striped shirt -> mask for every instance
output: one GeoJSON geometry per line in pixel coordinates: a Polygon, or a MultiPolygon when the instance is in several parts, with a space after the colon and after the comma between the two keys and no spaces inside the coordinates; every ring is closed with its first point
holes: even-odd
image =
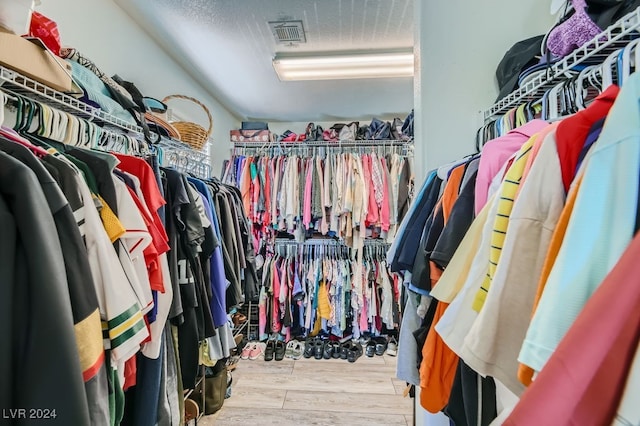
{"type": "Polygon", "coordinates": [[[489,260],[488,271],[480,288],[477,293],[472,306],[475,311],[479,312],[483,306],[497,267],[501,254],[509,222],[509,218],[512,210],[529,155],[535,142],[537,135],[533,135],[521,148],[511,166],[505,175],[499,196],[498,203],[498,207],[491,237],[491,247],[489,260]]]}

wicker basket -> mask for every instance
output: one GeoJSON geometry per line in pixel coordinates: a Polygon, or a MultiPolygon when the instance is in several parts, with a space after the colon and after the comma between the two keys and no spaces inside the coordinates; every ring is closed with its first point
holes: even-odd
{"type": "Polygon", "coordinates": [[[200,150],[202,149],[208,140],[213,130],[213,119],[211,114],[207,107],[201,102],[194,98],[182,95],[170,95],[163,99],[164,104],[171,99],[182,99],[190,101],[200,106],[206,112],[209,122],[208,130],[198,124],[190,122],[180,121],[170,122],[180,134],[180,140],[188,144],[195,149],[200,150]]]}

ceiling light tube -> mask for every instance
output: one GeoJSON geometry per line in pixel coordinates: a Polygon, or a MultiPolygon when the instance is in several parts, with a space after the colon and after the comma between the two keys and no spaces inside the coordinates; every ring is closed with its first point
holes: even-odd
{"type": "Polygon", "coordinates": [[[368,52],[349,54],[332,54],[320,53],[316,55],[292,56],[276,56],[273,60],[273,66],[281,81],[344,79],[413,77],[414,63],[413,53],[403,52],[388,52],[372,53],[368,52]]]}

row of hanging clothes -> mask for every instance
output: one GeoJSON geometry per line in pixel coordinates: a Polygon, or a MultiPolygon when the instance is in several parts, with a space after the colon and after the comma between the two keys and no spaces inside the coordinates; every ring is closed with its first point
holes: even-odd
{"type": "MultiPolygon", "coordinates": [[[[627,74],[618,68],[615,82],[624,82],[622,88],[605,78],[598,96],[572,115],[551,123],[536,118],[483,145],[481,152],[429,172],[387,255],[391,270],[402,275],[408,292],[400,334],[397,377],[420,387],[420,403],[428,412],[443,412],[457,425],[638,424],[640,417],[637,403],[640,392],[640,288],[638,284],[639,222],[640,128],[640,73],[627,74]]],[[[596,72],[602,76],[611,65],[608,59],[596,72]]]]}
{"type": "Polygon", "coordinates": [[[603,89],[613,84],[621,86],[626,78],[636,70],[640,68],[640,55],[637,50],[640,39],[629,41],[625,46],[610,53],[604,60],[597,56],[591,58],[572,68],[526,96],[524,102],[512,108],[502,115],[488,122],[478,130],[476,137],[476,146],[478,151],[484,143],[501,136],[517,128],[534,119],[540,119],[551,122],[561,119],[582,110],[601,93],[603,89]]]}
{"type": "Polygon", "coordinates": [[[194,388],[201,357],[210,363],[229,356],[235,346],[228,312],[243,302],[246,292],[257,293],[257,280],[249,226],[237,188],[160,165],[155,149],[129,135],[120,134],[28,98],[0,91],[1,110],[0,147],[0,211],[2,227],[0,275],[2,279],[2,331],[8,342],[0,352],[0,365],[4,370],[0,393],[0,405],[11,407],[52,407],[60,424],[95,425],[130,424],[183,424],[183,389],[194,388]]]}
{"type": "Polygon", "coordinates": [[[262,280],[259,301],[259,340],[265,340],[271,336],[280,335],[286,340],[332,334],[340,338],[348,336],[358,338],[365,332],[373,335],[386,334],[396,329],[399,322],[400,283],[397,276],[390,274],[385,259],[388,244],[381,241],[369,241],[359,250],[352,249],[334,240],[326,239],[312,239],[302,243],[289,240],[276,240],[261,268],[262,280]]]}
{"type": "Polygon", "coordinates": [[[254,228],[254,237],[258,248],[260,240],[269,240],[272,235],[282,233],[294,235],[298,242],[318,234],[343,240],[350,246],[357,247],[367,238],[380,238],[392,242],[398,224],[406,213],[412,193],[411,151],[409,142],[392,143],[382,142],[378,145],[343,144],[312,147],[307,144],[295,146],[269,146],[254,148],[238,145],[233,150],[231,159],[226,161],[223,166],[222,181],[240,187],[245,208],[254,228]]]}

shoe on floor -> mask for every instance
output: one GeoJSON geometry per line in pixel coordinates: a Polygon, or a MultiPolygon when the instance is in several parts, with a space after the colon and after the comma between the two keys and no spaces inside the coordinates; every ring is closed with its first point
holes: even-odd
{"type": "Polygon", "coordinates": [[[252,347],[249,354],[249,360],[253,360],[257,359],[264,354],[265,349],[266,345],[264,343],[256,342],[255,342],[252,347]]]}
{"type": "Polygon", "coordinates": [[[318,338],[314,342],[315,349],[314,350],[314,358],[318,360],[322,359],[324,355],[324,351],[325,341],[322,340],[318,338]]]}
{"type": "Polygon", "coordinates": [[[305,351],[305,345],[303,342],[295,341],[295,344],[292,350],[292,351],[291,359],[296,360],[300,359],[305,351]]]}
{"type": "Polygon", "coordinates": [[[291,340],[287,343],[285,351],[285,358],[292,358],[293,356],[293,351],[298,342],[298,341],[294,339],[292,340],[291,340]]]}
{"type": "Polygon", "coordinates": [[[353,341],[349,341],[342,343],[340,346],[340,358],[344,360],[348,360],[348,354],[351,348],[354,343],[353,341]]]}
{"type": "Polygon", "coordinates": [[[304,358],[308,359],[314,356],[315,350],[315,340],[313,339],[308,339],[305,343],[305,345],[303,353],[304,358]]]}
{"type": "Polygon", "coordinates": [[[245,359],[243,360],[249,359],[249,355],[253,346],[254,343],[250,342],[248,342],[243,349],[241,353],[241,359],[245,359]]]}
{"type": "Polygon", "coordinates": [[[387,346],[387,349],[386,354],[389,356],[393,356],[393,357],[397,356],[397,342],[395,338],[396,337],[392,337],[389,342],[387,346]]]}
{"type": "Polygon", "coordinates": [[[367,343],[364,351],[366,356],[369,357],[373,357],[376,353],[376,343],[374,339],[372,337],[367,343]]]}
{"type": "Polygon", "coordinates": [[[387,343],[387,338],[383,336],[380,336],[373,339],[371,339],[375,341],[375,354],[378,356],[382,356],[385,352],[387,348],[388,342],[387,343]]]}
{"type": "Polygon", "coordinates": [[[363,352],[362,344],[358,343],[354,343],[351,347],[348,352],[348,362],[352,363],[362,356],[363,352]]]}
{"type": "Polygon", "coordinates": [[[282,361],[284,358],[286,350],[286,347],[284,342],[280,340],[276,340],[275,343],[275,360],[278,361],[282,361]]]}
{"type": "Polygon", "coordinates": [[[331,342],[333,349],[332,357],[335,359],[339,359],[341,356],[341,344],[338,342],[331,342]]]}
{"type": "Polygon", "coordinates": [[[272,361],[274,357],[275,347],[275,341],[273,340],[268,340],[268,341],[265,348],[264,355],[264,361],[272,361]]]}
{"type": "Polygon", "coordinates": [[[323,358],[326,359],[331,359],[333,356],[334,349],[333,342],[329,341],[326,341],[323,348],[323,358]]]}

